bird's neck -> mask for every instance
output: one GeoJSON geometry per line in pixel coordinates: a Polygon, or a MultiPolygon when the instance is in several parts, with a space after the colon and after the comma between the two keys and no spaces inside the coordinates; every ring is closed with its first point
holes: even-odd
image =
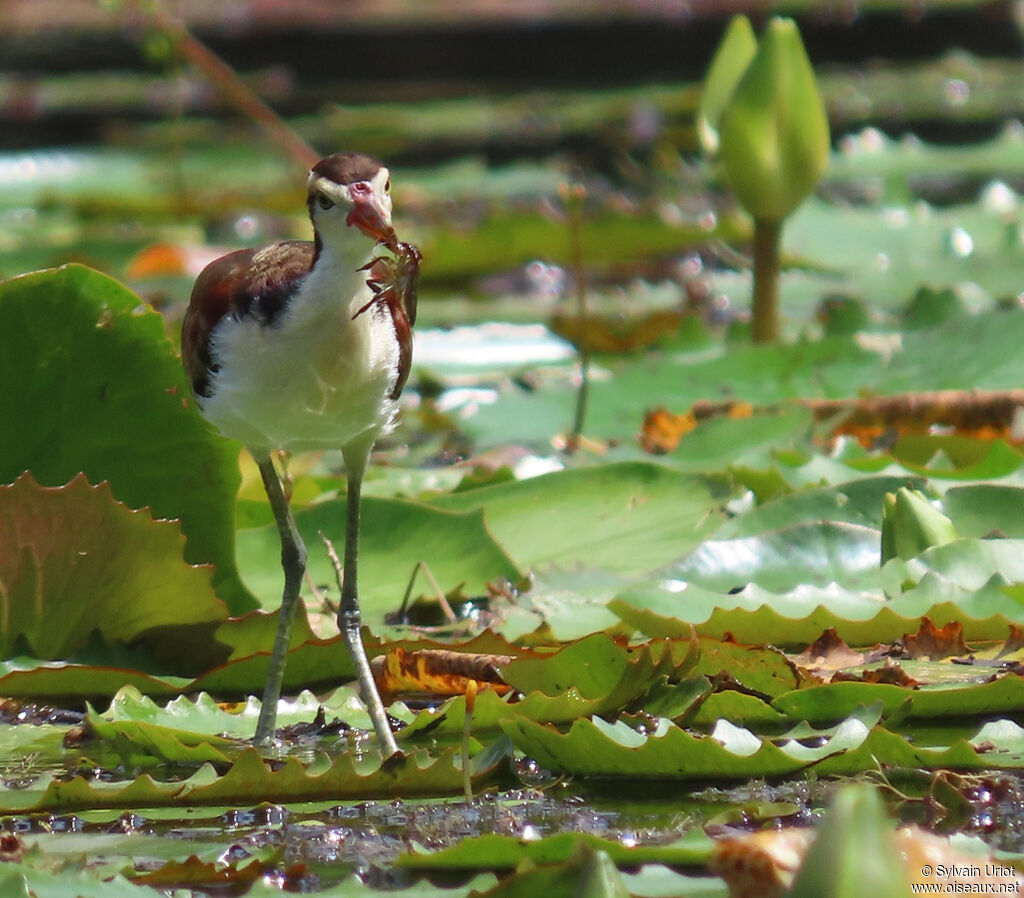
{"type": "Polygon", "coordinates": [[[349,239],[337,239],[338,235],[323,235],[314,228],[314,252],[311,270],[307,278],[306,292],[315,296],[316,305],[337,308],[339,301],[346,308],[354,304],[357,309],[366,301],[363,296],[369,289],[366,285],[366,272],[362,269],[372,256],[372,248],[368,241],[353,239],[351,234],[339,235],[349,239]]]}

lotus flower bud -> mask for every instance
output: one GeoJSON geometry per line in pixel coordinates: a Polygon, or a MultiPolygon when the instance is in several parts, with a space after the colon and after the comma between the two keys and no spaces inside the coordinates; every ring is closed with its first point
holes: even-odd
{"type": "Polygon", "coordinates": [[[715,156],[719,148],[719,125],[722,114],[744,73],[757,53],[757,41],[749,20],[745,15],[737,15],[732,18],[709,67],[702,91],[697,120],[697,130],[702,147],[709,156],[715,156]]]}
{"type": "Polygon", "coordinates": [[[940,512],[919,491],[902,488],[895,493],[886,494],[883,501],[881,548],[881,561],[883,565],[893,558],[911,559],[933,546],[941,545],[956,539],[957,534],[950,519],[940,512]]]}
{"type": "MultiPolygon", "coordinates": [[[[827,165],[831,140],[824,103],[796,25],[791,19],[774,18],[761,38],[758,48],[721,112],[718,131],[720,157],[733,192],[755,220],[782,222],[815,188],[827,165]]],[[[737,48],[728,73],[743,51],[737,48]]],[[[711,113],[719,101],[713,95],[711,113]]],[[[736,48],[741,46],[742,37],[734,39],[736,48]]],[[[718,85],[724,85],[727,75],[722,75],[718,85]]]]}

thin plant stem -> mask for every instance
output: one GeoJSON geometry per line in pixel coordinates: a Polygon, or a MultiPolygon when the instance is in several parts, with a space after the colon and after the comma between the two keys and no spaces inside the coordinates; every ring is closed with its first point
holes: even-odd
{"type": "Polygon", "coordinates": [[[153,24],[173,41],[181,55],[205,76],[238,111],[255,123],[289,156],[306,168],[312,167],[321,156],[241,79],[231,67],[190,32],[184,22],[168,13],[157,3],[149,10],[153,24]]]}
{"type": "Polygon", "coordinates": [[[578,353],[580,369],[580,381],[577,393],[573,423],[567,445],[567,451],[574,451],[579,446],[585,423],[589,399],[590,377],[589,321],[587,299],[587,281],[583,262],[582,229],[585,188],[581,183],[566,186],[565,191],[569,222],[571,262],[576,284],[577,312],[581,326],[578,353]]]}
{"type": "Polygon", "coordinates": [[[461,746],[461,754],[463,785],[465,799],[468,804],[473,802],[471,760],[469,750],[472,718],[478,687],[477,680],[471,679],[467,683],[465,698],[465,712],[461,746]]]}
{"type": "Polygon", "coordinates": [[[780,248],[782,228],[782,221],[754,220],[754,254],[752,320],[754,343],[776,343],[779,337],[780,248]]]}
{"type": "Polygon", "coordinates": [[[419,573],[422,572],[433,589],[441,609],[450,624],[456,623],[458,618],[433,574],[428,564],[421,559],[415,564],[400,605],[397,616],[399,621],[404,620],[414,584],[419,573]]]}

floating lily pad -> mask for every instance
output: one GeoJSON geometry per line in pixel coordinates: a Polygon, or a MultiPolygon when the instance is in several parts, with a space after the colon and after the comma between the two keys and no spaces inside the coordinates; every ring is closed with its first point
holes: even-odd
{"type": "Polygon", "coordinates": [[[184,543],[178,523],[154,521],[148,510],[132,511],[113,499],[109,484],[92,487],[82,474],[62,487],[40,487],[29,473],[10,486],[0,486],[0,572],[4,611],[0,635],[0,652],[9,657],[18,645],[25,645],[40,658],[65,658],[84,646],[95,631],[109,644],[142,639],[162,630],[166,641],[184,624],[193,628],[193,651],[181,673],[195,672],[196,656],[211,657],[213,627],[197,628],[227,619],[227,607],[214,594],[210,584],[210,570],[187,565],[182,558],[184,543]],[[199,648],[204,633],[207,645],[199,648]]]}
{"type": "Polygon", "coordinates": [[[236,576],[233,542],[234,501],[238,485],[237,446],[215,435],[196,410],[180,362],[164,333],[163,319],[118,281],[78,264],[10,279],[0,284],[0,333],[9,335],[0,354],[0,431],[15,436],[0,445],[0,482],[12,482],[27,470],[43,486],[62,486],[83,472],[92,484],[108,480],[113,497],[134,509],[148,507],[156,518],[180,519],[187,539],[185,558],[189,563],[214,563],[214,587],[234,614],[256,606],[236,576]]]}
{"type": "Polygon", "coordinates": [[[644,463],[624,463],[552,473],[524,481],[496,485],[440,497],[433,504],[446,509],[483,509],[488,528],[522,566],[544,567],[552,564],[567,568],[600,560],[600,567],[620,574],[648,572],[685,552],[713,530],[720,520],[720,506],[730,494],[729,484],[721,478],[682,474],[659,465],[644,463]]]}

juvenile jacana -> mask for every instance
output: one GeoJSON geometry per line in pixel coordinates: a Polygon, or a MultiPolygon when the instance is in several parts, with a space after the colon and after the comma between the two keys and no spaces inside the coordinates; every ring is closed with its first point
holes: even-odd
{"type": "Polygon", "coordinates": [[[312,169],[307,180],[307,203],[314,234],[313,242],[291,241],[231,253],[209,264],[197,278],[183,323],[182,357],[200,411],[225,435],[243,442],[256,460],[280,533],[285,582],[280,615],[254,741],[261,744],[273,737],[291,625],[305,569],[306,551],[271,458],[272,450],[302,451],[341,447],[347,474],[347,508],[343,583],[338,622],[355,664],[359,683],[385,757],[398,750],[362,645],[357,580],[360,497],[362,481],[375,440],[394,428],[398,397],[409,373],[419,255],[413,246],[398,242],[392,227],[389,170],[363,154],[341,153],[322,159],[312,169]],[[379,243],[391,250],[398,260],[373,256],[379,243]]]}

